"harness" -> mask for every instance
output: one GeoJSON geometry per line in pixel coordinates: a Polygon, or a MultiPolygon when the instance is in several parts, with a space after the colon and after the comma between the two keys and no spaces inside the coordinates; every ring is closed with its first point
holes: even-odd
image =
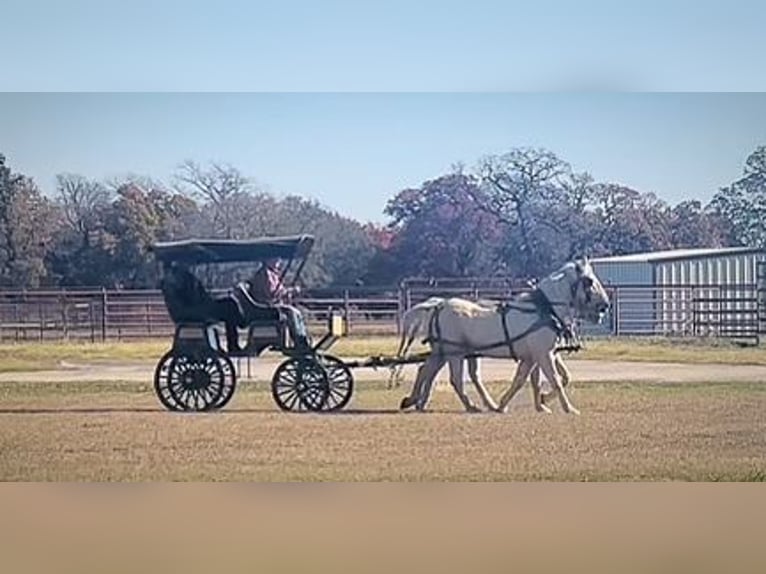
{"type": "MultiPolygon", "coordinates": [[[[504,336],[504,340],[479,347],[469,346],[467,341],[455,341],[442,338],[439,316],[443,308],[443,304],[436,307],[430,319],[428,335],[422,343],[428,343],[435,347],[440,355],[464,353],[446,353],[444,347],[451,346],[459,350],[472,351],[466,356],[475,357],[480,357],[482,352],[501,347],[507,347],[511,358],[518,361],[518,358],[514,352],[513,345],[530,334],[542,328],[551,328],[559,338],[563,339],[564,345],[555,350],[571,351],[578,350],[582,347],[573,328],[564,321],[555,310],[554,305],[540,289],[535,289],[530,293],[528,301],[509,301],[498,304],[495,309],[500,316],[504,336]],[[530,314],[534,313],[538,315],[537,320],[520,334],[512,337],[508,325],[508,315],[511,310],[530,314]]],[[[576,284],[571,289],[576,291],[576,284]]]]}

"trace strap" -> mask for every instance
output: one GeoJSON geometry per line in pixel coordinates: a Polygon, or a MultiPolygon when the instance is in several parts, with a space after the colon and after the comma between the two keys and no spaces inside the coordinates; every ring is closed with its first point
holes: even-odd
{"type": "Polygon", "coordinates": [[[477,356],[483,351],[505,346],[509,348],[510,358],[517,359],[513,349],[513,344],[527,336],[533,332],[546,327],[552,328],[558,336],[564,334],[565,340],[569,341],[575,339],[571,330],[558,316],[553,309],[553,305],[541,291],[534,290],[529,302],[533,305],[532,309],[521,307],[512,302],[499,304],[496,311],[501,315],[501,321],[505,340],[499,342],[477,347],[469,347],[466,342],[450,341],[442,337],[439,319],[443,306],[437,306],[429,322],[429,336],[422,342],[438,345],[437,352],[442,355],[451,354],[445,352],[444,346],[449,345],[471,352],[472,356],[477,356]],[[507,318],[509,310],[514,310],[526,313],[535,313],[539,314],[539,319],[519,335],[511,337],[507,322],[507,318]]]}

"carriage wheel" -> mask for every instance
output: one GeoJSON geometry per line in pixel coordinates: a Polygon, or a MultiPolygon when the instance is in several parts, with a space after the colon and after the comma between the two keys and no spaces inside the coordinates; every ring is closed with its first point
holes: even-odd
{"type": "Polygon", "coordinates": [[[354,380],[352,373],[348,366],[341,360],[331,355],[323,355],[320,359],[328,374],[329,386],[329,392],[328,397],[323,409],[327,411],[335,411],[340,410],[346,406],[352,397],[354,380]]]}
{"type": "Polygon", "coordinates": [[[306,357],[292,357],[281,363],[275,372],[272,381],[272,395],[279,408],[286,411],[321,411],[327,401],[329,394],[329,384],[327,370],[312,356],[306,357]]]}
{"type": "Polygon", "coordinates": [[[220,397],[213,408],[220,409],[227,405],[233,396],[236,386],[236,372],[233,364],[230,358],[226,355],[220,354],[218,357],[218,361],[223,370],[223,384],[220,397]]]}
{"type": "Polygon", "coordinates": [[[229,401],[235,388],[235,381],[233,365],[225,356],[219,354],[183,355],[175,355],[170,352],[162,358],[155,373],[155,390],[162,404],[168,409],[178,411],[206,411],[221,407],[229,401]]]}
{"type": "Polygon", "coordinates": [[[171,393],[169,384],[170,380],[170,375],[175,363],[176,357],[171,350],[165,354],[159,361],[155,370],[154,379],[154,384],[155,392],[162,405],[167,409],[173,411],[183,410],[180,405],[171,393]]]}
{"type": "Polygon", "coordinates": [[[186,356],[178,357],[171,370],[168,390],[183,411],[207,411],[218,407],[223,395],[223,391],[226,386],[226,374],[219,356],[211,354],[196,356],[186,356]]]}

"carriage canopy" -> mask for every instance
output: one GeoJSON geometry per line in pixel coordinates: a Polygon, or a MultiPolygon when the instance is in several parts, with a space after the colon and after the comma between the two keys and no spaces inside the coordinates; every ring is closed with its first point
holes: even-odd
{"type": "Polygon", "coordinates": [[[305,258],[313,247],[314,237],[310,235],[295,235],[297,236],[268,237],[246,240],[202,239],[192,239],[177,241],[156,243],[153,247],[153,251],[157,259],[164,263],[176,262],[191,265],[222,263],[253,262],[276,258],[291,260],[305,258]]]}

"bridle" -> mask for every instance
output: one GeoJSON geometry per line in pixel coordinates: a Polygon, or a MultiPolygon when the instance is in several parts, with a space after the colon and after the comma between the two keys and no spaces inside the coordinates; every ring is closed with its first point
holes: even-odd
{"type": "MultiPolygon", "coordinates": [[[[593,297],[592,289],[594,280],[590,277],[579,273],[577,279],[569,286],[571,298],[567,301],[555,301],[549,298],[539,284],[533,288],[529,299],[522,304],[531,304],[531,308],[520,307],[521,301],[500,303],[496,309],[500,316],[504,336],[504,340],[478,347],[472,349],[472,356],[481,356],[482,351],[486,351],[501,346],[507,346],[511,357],[516,359],[513,349],[514,343],[542,327],[552,327],[558,336],[563,337],[569,347],[574,343],[573,348],[580,348],[572,321],[566,321],[556,309],[562,307],[570,308],[574,307],[578,288],[582,285],[585,292],[585,298],[586,304],[591,304],[593,297]],[[507,313],[512,310],[524,313],[536,313],[541,317],[523,332],[512,337],[507,320],[507,313]]],[[[452,355],[467,355],[461,351],[465,346],[463,341],[451,341],[442,337],[439,318],[444,305],[440,305],[435,308],[429,322],[428,336],[423,342],[437,345],[437,351],[441,356],[452,355]],[[444,346],[453,347],[459,351],[450,353],[445,351],[444,346]]]]}
{"type": "Polygon", "coordinates": [[[570,301],[557,301],[551,300],[545,292],[538,286],[536,290],[540,301],[544,306],[546,311],[561,325],[563,330],[571,329],[572,325],[563,319],[557,308],[570,308],[575,307],[578,288],[582,286],[584,292],[585,306],[591,305],[593,298],[593,286],[594,282],[593,278],[583,274],[578,274],[577,278],[570,286],[570,301]]]}

